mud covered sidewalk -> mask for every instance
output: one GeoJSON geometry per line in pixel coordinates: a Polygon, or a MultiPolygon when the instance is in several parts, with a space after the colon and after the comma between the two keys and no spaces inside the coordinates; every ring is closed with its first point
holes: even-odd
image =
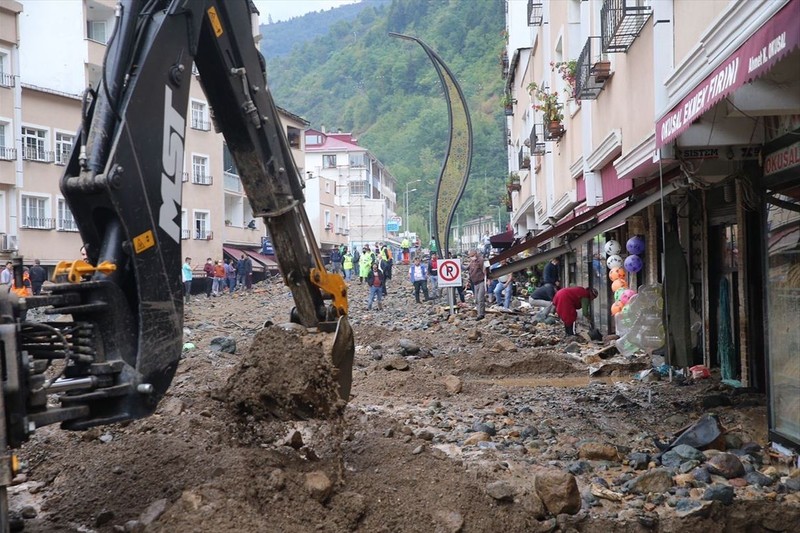
{"type": "Polygon", "coordinates": [[[30,467],[11,489],[10,506],[24,515],[25,531],[292,532],[318,531],[441,532],[526,531],[800,531],[800,475],[787,458],[767,451],[765,397],[723,388],[715,378],[694,382],[633,380],[634,365],[612,366],[590,379],[588,367],[597,364],[602,343],[563,343],[559,326],[533,325],[529,314],[496,314],[476,323],[467,307],[451,319],[437,304],[415,304],[405,287],[391,292],[381,312],[366,311],[366,287],[351,286],[351,311],[357,346],[352,399],[344,409],[335,402],[319,339],[295,329],[261,328],[265,321],[284,322],[292,305],[291,294],[281,285],[260,286],[254,294],[195,300],[189,304],[185,322],[186,350],[172,385],[154,417],[75,433],[49,427],[38,430],[20,454],[30,467]],[[661,455],[653,439],[669,442],[675,433],[712,413],[724,431],[711,447],[679,446],[661,455]],[[273,403],[267,390],[293,402],[273,403]]]}

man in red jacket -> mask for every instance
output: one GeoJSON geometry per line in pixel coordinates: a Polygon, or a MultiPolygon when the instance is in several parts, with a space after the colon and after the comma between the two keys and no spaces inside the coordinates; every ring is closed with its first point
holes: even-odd
{"type": "Polygon", "coordinates": [[[598,294],[597,290],[593,288],[583,287],[568,287],[558,291],[553,298],[552,302],[556,309],[557,314],[562,320],[565,326],[566,336],[575,335],[574,325],[577,319],[577,310],[581,308],[584,317],[589,317],[589,301],[595,299],[598,294]]]}

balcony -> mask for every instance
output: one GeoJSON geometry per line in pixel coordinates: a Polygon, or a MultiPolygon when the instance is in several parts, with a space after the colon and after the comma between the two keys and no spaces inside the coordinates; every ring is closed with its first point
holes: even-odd
{"type": "Polygon", "coordinates": [[[57,221],[57,231],[77,232],[78,228],[76,223],[74,219],[70,218],[59,218],[57,221]]]}
{"type": "Polygon", "coordinates": [[[546,146],[544,142],[539,141],[545,137],[541,133],[541,124],[537,124],[535,123],[526,142],[528,143],[531,155],[538,156],[544,155],[546,151],[546,146]]]}
{"type": "Polygon", "coordinates": [[[67,150],[59,152],[55,152],[55,164],[61,166],[68,164],[71,153],[71,150],[67,150]]]}
{"type": "Polygon", "coordinates": [[[592,100],[596,99],[607,81],[611,77],[610,62],[607,57],[601,50],[601,37],[589,37],[582,50],[577,60],[576,65],[575,94],[579,100],[592,100]]]}
{"type": "Polygon", "coordinates": [[[213,232],[209,230],[195,230],[194,237],[195,240],[213,240],[213,232]]]}
{"type": "Polygon", "coordinates": [[[607,53],[623,53],[627,51],[641,31],[652,12],[652,8],[648,5],[638,5],[637,0],[604,0],[601,10],[601,20],[602,52],[607,53]]]}
{"type": "Polygon", "coordinates": [[[523,145],[520,149],[518,153],[518,164],[520,169],[530,169],[530,154],[527,147],[523,145]]]}
{"type": "Polygon", "coordinates": [[[210,131],[210,122],[208,121],[196,119],[193,118],[191,122],[191,128],[197,130],[206,131],[210,131]]]}
{"type": "Polygon", "coordinates": [[[0,72],[0,86],[5,87],[13,87],[15,84],[15,78],[12,74],[4,72],[0,72]]]}
{"type": "Polygon", "coordinates": [[[192,183],[195,184],[209,186],[213,184],[213,177],[209,175],[193,173],[192,176],[192,183]]]}
{"type": "Polygon", "coordinates": [[[54,158],[54,152],[41,149],[36,147],[27,146],[23,148],[23,159],[26,160],[31,161],[48,163],[53,162],[54,158]]]}
{"type": "Polygon", "coordinates": [[[528,26],[541,26],[543,23],[543,2],[533,2],[532,0],[528,0],[527,12],[528,16],[528,26]]]}
{"type": "Polygon", "coordinates": [[[16,159],[16,151],[14,148],[0,147],[0,160],[11,161],[16,159]]]}
{"type": "Polygon", "coordinates": [[[232,192],[239,193],[243,192],[241,181],[238,175],[228,172],[224,172],[224,190],[232,192]]]}
{"type": "Polygon", "coordinates": [[[543,129],[544,133],[543,138],[546,141],[553,141],[558,142],[561,138],[567,132],[560,121],[552,121],[543,123],[543,129]]]}
{"type": "Polygon", "coordinates": [[[191,230],[187,229],[181,229],[181,239],[184,240],[189,240],[191,236],[191,230]]]}
{"type": "Polygon", "coordinates": [[[48,230],[54,229],[55,225],[55,221],[53,218],[31,217],[22,217],[21,222],[21,228],[31,229],[35,229],[48,230]]]}
{"type": "Polygon", "coordinates": [[[500,57],[502,69],[502,78],[505,79],[508,77],[509,71],[509,59],[507,50],[502,50],[500,57]]]}
{"type": "Polygon", "coordinates": [[[182,175],[182,180],[180,180],[184,183],[189,181],[189,173],[187,172],[183,172],[182,175]]]}

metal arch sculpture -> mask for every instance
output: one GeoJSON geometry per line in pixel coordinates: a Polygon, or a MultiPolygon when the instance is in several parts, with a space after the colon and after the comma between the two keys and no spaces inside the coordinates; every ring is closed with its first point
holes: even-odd
{"type": "Polygon", "coordinates": [[[390,32],[390,36],[417,42],[424,50],[432,61],[444,89],[448,108],[450,124],[450,136],[444,160],[436,186],[435,205],[432,220],[433,237],[444,258],[449,250],[450,229],[457,205],[463,194],[471,166],[472,148],[472,128],[468,107],[461,88],[450,70],[440,57],[424,42],[411,36],[390,32]],[[443,234],[439,230],[439,222],[442,218],[446,221],[443,234]]]}

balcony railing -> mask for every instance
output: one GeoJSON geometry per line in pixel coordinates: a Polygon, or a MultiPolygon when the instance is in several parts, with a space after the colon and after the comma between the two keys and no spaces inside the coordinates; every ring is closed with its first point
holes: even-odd
{"type": "Polygon", "coordinates": [[[241,181],[238,175],[228,172],[224,172],[224,180],[223,185],[225,190],[238,193],[242,192],[242,188],[241,181]]]}
{"type": "Polygon", "coordinates": [[[7,87],[13,87],[15,84],[15,78],[12,74],[4,72],[0,72],[0,86],[7,87]]]}
{"type": "Polygon", "coordinates": [[[16,159],[16,151],[14,148],[0,147],[0,160],[5,160],[10,161],[16,159]]]}
{"type": "Polygon", "coordinates": [[[65,231],[74,232],[78,231],[77,225],[74,219],[69,219],[59,218],[57,221],[57,231],[65,231]]]}
{"type": "Polygon", "coordinates": [[[213,232],[209,230],[195,230],[194,236],[195,240],[212,240],[213,238],[213,232]]]}
{"type": "Polygon", "coordinates": [[[530,169],[530,155],[527,147],[524,146],[519,149],[518,155],[518,163],[520,169],[530,169]]]}
{"type": "Polygon", "coordinates": [[[648,5],[638,5],[638,0],[605,0],[601,9],[601,22],[602,50],[606,53],[613,53],[626,52],[641,31],[652,12],[652,8],[648,5]]]}
{"type": "Polygon", "coordinates": [[[586,42],[576,62],[576,70],[575,93],[579,100],[592,100],[597,98],[611,74],[610,67],[610,62],[606,56],[601,52],[601,37],[589,37],[586,42]]]}
{"type": "Polygon", "coordinates": [[[208,186],[213,184],[213,177],[209,175],[192,173],[192,183],[195,184],[204,185],[208,186]]]}
{"type": "Polygon", "coordinates": [[[197,119],[192,119],[191,124],[192,129],[200,130],[205,131],[210,131],[210,123],[211,122],[197,119]]]}
{"type": "Polygon", "coordinates": [[[189,181],[189,172],[183,172],[182,175],[182,182],[184,182],[184,183],[189,181]]]}
{"type": "Polygon", "coordinates": [[[182,240],[186,240],[190,239],[191,235],[191,230],[187,229],[181,229],[181,238],[182,240]]]}
{"type": "Polygon", "coordinates": [[[71,154],[71,150],[67,150],[59,152],[55,152],[55,164],[62,166],[66,165],[69,160],[71,154]]]}
{"type": "Polygon", "coordinates": [[[22,217],[22,222],[21,227],[29,229],[42,229],[47,230],[54,229],[54,224],[55,220],[53,218],[31,217],[22,217]]]}
{"type": "Polygon", "coordinates": [[[541,26],[543,23],[543,2],[533,2],[532,0],[528,0],[528,5],[527,9],[528,17],[528,26],[541,26]]]}
{"type": "Polygon", "coordinates": [[[529,145],[531,155],[544,155],[546,150],[546,146],[543,141],[543,137],[541,129],[541,124],[534,123],[533,127],[530,133],[529,140],[529,145]]]}
{"type": "Polygon", "coordinates": [[[40,162],[44,162],[49,163],[53,161],[54,157],[54,152],[28,146],[23,148],[23,159],[26,160],[40,162]]]}

